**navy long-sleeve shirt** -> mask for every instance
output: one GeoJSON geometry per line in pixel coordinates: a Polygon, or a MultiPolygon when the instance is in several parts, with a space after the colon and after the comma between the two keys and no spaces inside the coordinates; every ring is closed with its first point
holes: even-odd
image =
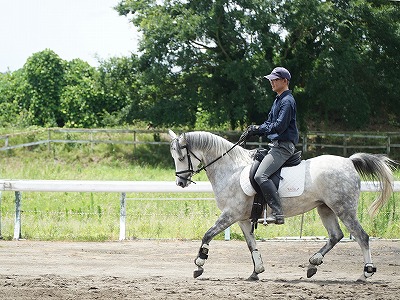
{"type": "Polygon", "coordinates": [[[265,135],[271,140],[286,141],[292,141],[295,145],[298,143],[299,137],[296,121],[296,103],[294,98],[290,90],[285,90],[281,95],[277,96],[273,104],[269,113],[268,118],[264,123],[259,126],[259,131],[265,135]]]}

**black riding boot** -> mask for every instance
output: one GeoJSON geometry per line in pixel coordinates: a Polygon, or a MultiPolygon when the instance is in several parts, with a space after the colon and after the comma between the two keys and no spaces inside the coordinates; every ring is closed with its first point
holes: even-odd
{"type": "Polygon", "coordinates": [[[272,216],[266,218],[266,223],[284,224],[284,217],[282,209],[281,203],[276,187],[270,178],[267,181],[263,182],[260,186],[260,188],[266,201],[268,205],[272,210],[272,216]]]}

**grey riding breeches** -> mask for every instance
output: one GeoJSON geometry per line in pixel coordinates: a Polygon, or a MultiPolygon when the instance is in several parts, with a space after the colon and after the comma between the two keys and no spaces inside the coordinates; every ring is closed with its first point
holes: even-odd
{"type": "Polygon", "coordinates": [[[270,176],[274,173],[294,154],[295,150],[295,146],[292,142],[288,141],[274,141],[269,144],[270,148],[268,153],[261,162],[259,167],[254,177],[254,178],[258,185],[259,185],[268,180],[270,176]]]}

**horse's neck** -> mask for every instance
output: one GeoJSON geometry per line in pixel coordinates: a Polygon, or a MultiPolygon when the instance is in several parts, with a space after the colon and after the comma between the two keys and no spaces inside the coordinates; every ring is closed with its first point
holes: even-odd
{"type": "Polygon", "coordinates": [[[214,135],[201,132],[194,132],[188,134],[189,141],[193,146],[193,150],[200,155],[203,163],[206,167],[207,175],[211,183],[215,180],[223,180],[224,177],[228,178],[241,166],[245,166],[250,159],[248,154],[248,150],[243,149],[228,142],[222,138],[214,135]],[[221,159],[215,160],[220,157],[221,159]],[[224,157],[220,156],[224,154],[224,157]]]}
{"type": "Polygon", "coordinates": [[[221,153],[209,153],[209,151],[205,157],[203,153],[204,166],[210,164],[206,169],[207,174],[208,178],[211,183],[224,180],[229,178],[242,166],[246,166],[246,160],[245,158],[246,154],[243,154],[243,161],[237,158],[233,159],[231,155],[227,154],[222,157],[221,156],[221,153]],[[221,157],[213,163],[212,163],[217,157],[221,157]]]}

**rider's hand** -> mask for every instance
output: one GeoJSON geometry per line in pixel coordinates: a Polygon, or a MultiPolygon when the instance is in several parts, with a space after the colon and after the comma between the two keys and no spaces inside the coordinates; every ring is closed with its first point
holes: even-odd
{"type": "Polygon", "coordinates": [[[257,125],[250,125],[249,127],[248,125],[247,132],[248,133],[247,137],[255,136],[256,135],[260,135],[259,128],[259,126],[257,125]]]}
{"type": "Polygon", "coordinates": [[[241,146],[245,146],[247,139],[251,137],[256,135],[260,135],[259,128],[259,126],[257,125],[251,125],[247,127],[246,131],[244,131],[240,137],[239,141],[240,141],[239,145],[241,146]]]}
{"type": "Polygon", "coordinates": [[[245,145],[246,141],[248,137],[248,131],[246,131],[248,130],[244,131],[241,135],[239,139],[240,143],[238,144],[241,146],[245,145]]]}

